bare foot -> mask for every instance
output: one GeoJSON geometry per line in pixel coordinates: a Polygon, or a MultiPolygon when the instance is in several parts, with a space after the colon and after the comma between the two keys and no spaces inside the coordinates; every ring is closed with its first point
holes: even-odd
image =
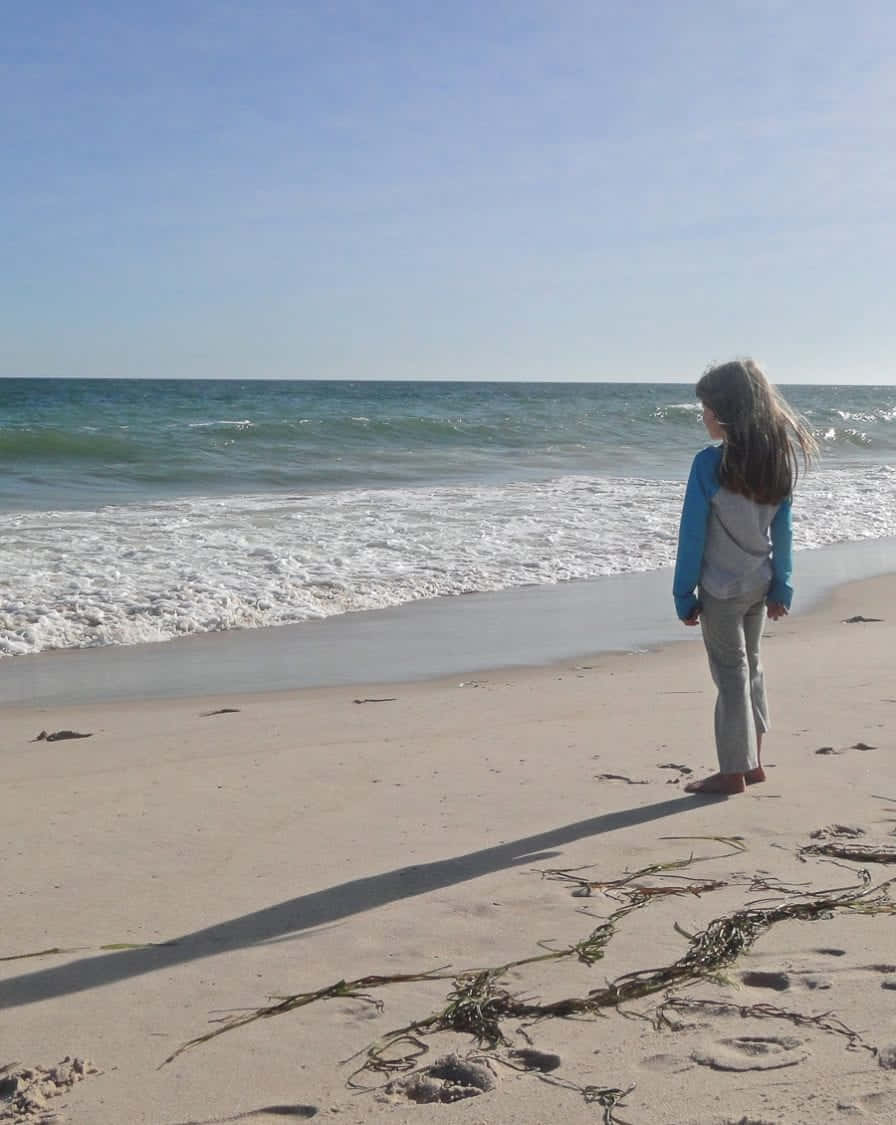
{"type": "Polygon", "coordinates": [[[745,778],[743,773],[731,773],[727,774],[717,773],[706,778],[690,782],[684,787],[684,791],[693,794],[720,795],[734,795],[745,792],[745,778]]]}
{"type": "Polygon", "coordinates": [[[763,782],[766,780],[766,775],[764,770],[761,765],[754,769],[744,773],[744,780],[747,785],[763,782]]]}

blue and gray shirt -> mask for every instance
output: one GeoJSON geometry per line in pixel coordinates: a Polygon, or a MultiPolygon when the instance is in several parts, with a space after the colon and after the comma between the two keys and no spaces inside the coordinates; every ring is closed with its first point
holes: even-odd
{"type": "Polygon", "coordinates": [[[720,444],[703,449],[694,459],[687,486],[681,519],[673,591],[678,617],[683,620],[691,616],[699,605],[696,589],[699,585],[715,598],[733,598],[767,585],[767,601],[791,607],[792,541],[791,502],[789,497],[779,504],[760,504],[720,486],[718,470],[723,456],[720,444]]]}

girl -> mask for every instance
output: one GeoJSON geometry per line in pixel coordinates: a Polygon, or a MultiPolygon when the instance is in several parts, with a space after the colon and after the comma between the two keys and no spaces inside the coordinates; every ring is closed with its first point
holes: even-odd
{"type": "Polygon", "coordinates": [[[689,477],[681,519],[673,592],[678,616],[687,626],[701,625],[712,677],[718,691],[715,709],[715,735],[720,772],[684,787],[690,793],[733,794],[743,792],[746,785],[766,780],[761,763],[761,739],[769,725],[759,648],[766,612],[773,621],[787,614],[791,603],[791,495],[797,479],[799,454],[808,469],[818,447],[806,424],[769,383],[758,364],[746,358],[709,369],[697,383],[696,395],[703,405],[703,420],[711,439],[722,444],[707,447],[695,457],[689,477]]]}

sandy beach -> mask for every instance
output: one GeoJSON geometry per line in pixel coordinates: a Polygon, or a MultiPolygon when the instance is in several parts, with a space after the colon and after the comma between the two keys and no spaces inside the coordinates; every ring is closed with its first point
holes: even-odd
{"type": "Polygon", "coordinates": [[[115,1125],[315,1119],[347,1123],[516,1123],[601,1122],[781,1125],[896,1120],[896,930],[887,880],[896,876],[896,682],[896,576],[843,585],[812,611],[768,626],[764,653],[772,704],[768,781],[730,800],[686,797],[682,783],[714,768],[711,686],[700,644],[418,682],[78,705],[6,706],[2,737],[0,997],[0,1121],[115,1125]],[[279,1002],[283,1010],[236,1027],[225,1023],[279,1002]],[[217,1029],[224,1033],[176,1054],[188,1042],[217,1029]],[[330,990],[302,1007],[284,999],[330,990]]]}

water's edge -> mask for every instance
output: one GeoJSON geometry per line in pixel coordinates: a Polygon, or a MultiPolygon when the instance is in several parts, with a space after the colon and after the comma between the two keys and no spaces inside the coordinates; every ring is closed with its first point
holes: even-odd
{"type": "MultiPolygon", "coordinates": [[[[666,569],[569,583],[423,601],[386,610],[355,613],[296,625],[197,635],[165,643],[60,651],[0,660],[0,704],[40,706],[262,692],[337,685],[419,681],[450,675],[472,675],[500,667],[543,665],[605,652],[641,650],[700,636],[674,620],[670,593],[671,573],[666,569]]],[[[796,612],[808,610],[837,585],[896,571],[896,539],[882,539],[796,553],[796,612]]]]}

